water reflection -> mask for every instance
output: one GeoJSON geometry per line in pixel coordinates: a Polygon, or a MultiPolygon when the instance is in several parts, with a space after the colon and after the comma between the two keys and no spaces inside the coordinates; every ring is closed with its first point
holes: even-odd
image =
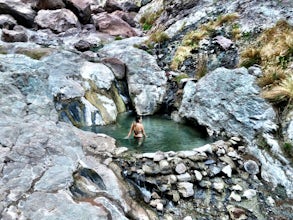
{"type": "Polygon", "coordinates": [[[187,125],[179,124],[162,116],[147,116],[143,117],[143,122],[148,139],[146,137],[142,146],[137,147],[137,143],[132,137],[129,139],[123,139],[128,134],[131,124],[134,120],[134,114],[130,113],[123,113],[118,115],[117,122],[111,125],[103,126],[83,127],[84,130],[92,131],[98,133],[103,133],[108,135],[116,139],[119,146],[123,146],[136,151],[143,152],[168,151],[172,151],[189,150],[203,145],[212,141],[206,136],[192,127],[187,125]]]}

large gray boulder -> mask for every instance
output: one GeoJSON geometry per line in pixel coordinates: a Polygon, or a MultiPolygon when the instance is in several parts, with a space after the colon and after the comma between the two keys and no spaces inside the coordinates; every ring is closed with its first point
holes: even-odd
{"type": "Polygon", "coordinates": [[[77,16],[71,11],[67,9],[57,9],[55,10],[40,10],[35,18],[35,23],[41,28],[47,28],[52,30],[53,32],[58,33],[64,32],[69,29],[71,28],[75,28],[80,26],[77,16]]]}
{"type": "Polygon", "coordinates": [[[255,83],[255,77],[249,74],[246,68],[231,70],[223,68],[219,68],[203,77],[197,84],[191,81],[187,83],[184,89],[184,93],[182,103],[179,110],[179,114],[183,117],[196,120],[201,125],[205,126],[216,135],[222,135],[235,136],[240,135],[248,141],[252,140],[259,134],[266,132],[274,131],[277,127],[275,123],[276,119],[276,115],[272,107],[263,99],[259,96],[260,90],[255,83]]]}
{"type": "Polygon", "coordinates": [[[145,51],[134,47],[135,44],[139,44],[145,41],[147,38],[134,38],[136,37],[127,39],[114,42],[109,44],[104,47],[99,51],[101,56],[108,57],[114,57],[119,59],[124,62],[127,67],[126,75],[129,89],[129,94],[133,104],[137,113],[143,115],[150,115],[155,113],[159,110],[163,100],[166,90],[167,79],[164,71],[161,70],[156,61],[154,57],[149,54],[145,51]]]}
{"type": "MultiPolygon", "coordinates": [[[[31,90],[27,91],[29,100],[28,102],[32,103],[29,107],[36,104],[40,107],[37,111],[42,115],[46,113],[40,111],[48,109],[44,104],[51,100],[55,100],[54,104],[58,114],[59,119],[75,125],[84,126],[99,125],[103,125],[115,122],[118,112],[125,111],[125,106],[114,84],[114,74],[108,67],[100,63],[92,63],[87,61],[73,53],[67,52],[59,53],[55,51],[45,57],[41,60],[34,60],[22,55],[4,55],[0,57],[0,61],[5,59],[5,73],[13,72],[17,81],[29,82],[29,88],[35,88],[39,93],[32,94],[31,90]],[[42,78],[37,76],[36,72],[40,74],[42,78]],[[45,98],[40,95],[44,94],[45,98]],[[17,70],[14,69],[18,66],[17,70]]],[[[19,109],[12,109],[13,112],[19,109]]]]}
{"type": "Polygon", "coordinates": [[[35,15],[36,17],[36,12],[32,9],[32,5],[29,3],[24,3],[24,1],[20,0],[0,0],[0,14],[8,14],[12,16],[17,20],[18,24],[22,25],[26,27],[33,27],[34,21],[35,15]]]}

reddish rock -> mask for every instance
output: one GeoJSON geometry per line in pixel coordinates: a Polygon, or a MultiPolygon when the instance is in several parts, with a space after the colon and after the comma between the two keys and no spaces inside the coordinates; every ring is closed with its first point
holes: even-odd
{"type": "Polygon", "coordinates": [[[126,12],[120,11],[116,11],[112,13],[111,14],[118,17],[119,17],[126,22],[132,27],[136,27],[136,22],[134,20],[134,15],[126,12]]]}
{"type": "Polygon", "coordinates": [[[113,12],[117,10],[121,10],[121,11],[123,10],[119,3],[114,0],[107,0],[104,7],[104,10],[109,13],[113,12]]]}
{"type": "Polygon", "coordinates": [[[58,9],[65,8],[65,4],[64,4],[63,0],[37,0],[36,7],[37,10],[48,10],[46,9],[53,10],[58,9]]]}
{"type": "Polygon", "coordinates": [[[67,9],[59,9],[55,10],[40,10],[37,15],[35,19],[35,22],[39,27],[51,29],[53,32],[58,33],[64,32],[71,28],[77,27],[80,25],[77,18],[74,13],[67,9]]]}
{"type": "Polygon", "coordinates": [[[105,58],[101,61],[112,70],[114,74],[117,79],[123,79],[125,77],[126,71],[126,65],[120,60],[116,58],[105,58]]]}
{"type": "Polygon", "coordinates": [[[120,18],[114,15],[109,14],[105,12],[97,15],[94,15],[93,17],[94,25],[95,23],[97,29],[102,32],[114,36],[131,37],[136,36],[138,35],[134,29],[127,23],[120,18]]]}
{"type": "Polygon", "coordinates": [[[7,42],[26,42],[28,41],[28,37],[26,32],[24,28],[20,26],[15,26],[13,30],[3,29],[2,31],[2,35],[1,40],[7,42]]]}
{"type": "Polygon", "coordinates": [[[79,20],[82,24],[86,24],[89,23],[91,17],[91,13],[90,2],[86,0],[63,0],[65,3],[67,8],[70,10],[77,16],[79,20]]]}

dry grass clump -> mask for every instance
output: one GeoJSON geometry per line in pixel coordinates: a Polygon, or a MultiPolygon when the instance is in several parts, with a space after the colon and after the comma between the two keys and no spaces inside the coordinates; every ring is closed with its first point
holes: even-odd
{"type": "Polygon", "coordinates": [[[206,75],[207,71],[207,64],[208,58],[206,54],[200,54],[202,55],[198,55],[197,59],[197,63],[196,74],[194,78],[200,79],[201,78],[206,75]]]}
{"type": "Polygon", "coordinates": [[[145,45],[146,44],[148,48],[153,48],[155,42],[156,43],[160,44],[162,43],[168,40],[169,40],[169,36],[163,31],[161,30],[157,30],[157,31],[151,34],[148,40],[145,41],[145,45]]]}
{"type": "Polygon", "coordinates": [[[274,85],[278,85],[282,80],[286,79],[287,75],[286,71],[279,66],[268,66],[270,67],[266,67],[266,71],[265,73],[262,77],[258,79],[258,85],[263,88],[268,87],[268,88],[274,86],[274,85]]]}
{"type": "Polygon", "coordinates": [[[292,104],[293,92],[293,69],[289,66],[293,65],[293,27],[283,20],[277,22],[275,26],[263,32],[252,47],[249,47],[241,53],[241,65],[247,67],[257,64],[263,67],[263,76],[258,79],[258,85],[264,89],[263,97],[275,103],[285,102],[289,102],[288,105],[292,104]]]}
{"type": "Polygon", "coordinates": [[[151,34],[149,40],[150,38],[150,41],[157,43],[161,43],[165,41],[169,40],[169,37],[164,31],[158,30],[157,31],[151,34]]]}
{"type": "Polygon", "coordinates": [[[276,26],[265,31],[262,35],[259,40],[262,44],[261,52],[263,61],[269,61],[275,58],[281,57],[285,57],[289,55],[293,56],[292,55],[293,51],[293,27],[289,25],[286,21],[282,20],[282,21],[277,22],[276,26]]]}
{"type": "Polygon", "coordinates": [[[259,49],[255,48],[249,48],[245,50],[241,55],[242,61],[241,59],[242,66],[247,67],[247,68],[255,64],[261,64],[261,54],[259,49]]]}
{"type": "Polygon", "coordinates": [[[181,46],[179,47],[178,47],[175,53],[174,57],[170,66],[171,69],[176,70],[178,69],[180,64],[183,63],[183,62],[187,57],[191,55],[190,50],[191,52],[192,48],[191,46],[181,46]]]}
{"type": "Polygon", "coordinates": [[[293,75],[289,75],[289,76],[285,78],[281,81],[279,85],[275,86],[270,90],[267,90],[263,92],[263,97],[271,101],[276,102],[280,102],[284,101],[290,103],[288,104],[293,104],[292,102],[293,100],[293,75]]]}
{"type": "Polygon", "coordinates": [[[207,23],[202,25],[197,29],[188,33],[184,36],[182,41],[181,46],[178,47],[173,59],[170,67],[174,70],[177,70],[182,63],[187,57],[191,55],[191,51],[198,47],[199,42],[203,39],[207,37],[217,28],[223,25],[223,24],[235,21],[235,19],[239,18],[239,16],[236,12],[232,14],[221,15],[214,21],[210,21],[207,23]]]}
{"type": "Polygon", "coordinates": [[[215,25],[218,26],[220,26],[226,23],[235,21],[235,20],[239,18],[239,14],[237,13],[232,13],[230,14],[220,15],[218,19],[217,20],[215,25]]]}
{"type": "Polygon", "coordinates": [[[259,38],[257,39],[255,44],[251,47],[247,47],[241,54],[241,60],[240,62],[242,66],[248,67],[254,64],[259,64],[264,67],[264,72],[266,72],[266,67],[275,66],[280,66],[284,69],[287,69],[288,63],[292,61],[293,49],[293,27],[289,25],[286,21],[279,21],[275,26],[263,32],[259,38]]]}

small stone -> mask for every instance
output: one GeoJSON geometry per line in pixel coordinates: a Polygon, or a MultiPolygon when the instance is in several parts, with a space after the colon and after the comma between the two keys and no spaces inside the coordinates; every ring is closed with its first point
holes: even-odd
{"type": "Polygon", "coordinates": [[[182,219],[184,220],[192,220],[192,217],[191,216],[187,216],[182,219]]]}
{"type": "Polygon", "coordinates": [[[160,199],[160,195],[159,197],[158,193],[154,192],[151,194],[151,197],[154,199],[160,199]]]}
{"type": "Polygon", "coordinates": [[[231,205],[228,205],[227,208],[228,211],[231,219],[234,220],[243,220],[247,219],[247,217],[244,209],[238,208],[231,205]]]}
{"type": "Polygon", "coordinates": [[[157,210],[159,211],[163,211],[163,204],[162,203],[158,203],[156,207],[157,210]]]}
{"type": "Polygon", "coordinates": [[[237,142],[240,142],[242,140],[238,137],[234,136],[235,137],[231,137],[231,140],[233,140],[237,142]]]}
{"type": "Polygon", "coordinates": [[[115,150],[115,154],[118,155],[119,155],[129,150],[127,149],[129,148],[124,147],[120,147],[116,149],[115,150]]]}
{"type": "Polygon", "coordinates": [[[177,178],[179,182],[187,182],[191,180],[191,177],[189,173],[185,173],[183,174],[177,175],[177,178]]]}
{"type": "Polygon", "coordinates": [[[232,176],[232,169],[230,165],[225,166],[222,170],[222,172],[226,174],[229,178],[232,176]]]}
{"type": "Polygon", "coordinates": [[[229,147],[227,151],[227,152],[231,152],[235,150],[234,149],[233,147],[229,147]]]}
{"type": "Polygon", "coordinates": [[[242,191],[244,189],[239,185],[238,184],[233,186],[232,185],[232,190],[238,191],[242,191]]]}
{"type": "Polygon", "coordinates": [[[162,152],[156,152],[153,159],[154,162],[157,162],[162,160],[165,159],[164,153],[162,152]]]}
{"type": "Polygon", "coordinates": [[[212,184],[211,182],[206,180],[203,180],[199,182],[199,185],[203,188],[210,188],[212,184]]]}
{"type": "Polygon", "coordinates": [[[218,156],[224,155],[226,153],[225,149],[219,148],[216,153],[218,156]]]}
{"type": "Polygon", "coordinates": [[[246,147],[244,146],[238,146],[238,150],[240,153],[244,153],[246,149],[246,147]]]}
{"type": "Polygon", "coordinates": [[[229,200],[233,200],[239,202],[241,201],[241,196],[240,195],[235,193],[236,192],[232,192],[229,198],[231,199],[229,200]]]}
{"type": "Polygon", "coordinates": [[[240,158],[236,151],[231,151],[233,152],[228,152],[228,154],[227,155],[233,158],[238,159],[240,158]]]}
{"type": "Polygon", "coordinates": [[[108,166],[113,160],[112,158],[109,158],[105,159],[103,163],[108,166]]]}
{"type": "Polygon", "coordinates": [[[213,188],[218,192],[220,193],[224,191],[223,190],[225,186],[224,182],[214,182],[213,184],[213,188]]]}
{"type": "Polygon", "coordinates": [[[275,201],[270,195],[267,199],[268,206],[269,204],[271,207],[275,206],[275,201]]]}
{"type": "Polygon", "coordinates": [[[173,184],[177,182],[177,177],[174,175],[169,175],[167,179],[168,179],[168,184],[173,184]]]}
{"type": "Polygon", "coordinates": [[[256,196],[257,191],[252,189],[247,189],[249,190],[245,190],[243,194],[243,197],[248,198],[246,199],[250,200],[254,197],[256,196]]]}
{"type": "Polygon", "coordinates": [[[195,170],[194,171],[195,177],[197,181],[201,181],[203,177],[201,173],[199,171],[195,170]]]}
{"type": "Polygon", "coordinates": [[[170,165],[168,161],[166,160],[161,160],[159,163],[160,170],[170,169],[168,168],[170,168],[170,165]]]}
{"type": "Polygon", "coordinates": [[[175,192],[172,194],[172,199],[174,202],[178,202],[180,200],[180,196],[178,192],[177,191],[173,191],[175,192]]]}
{"type": "Polygon", "coordinates": [[[182,174],[186,172],[187,168],[186,167],[183,163],[179,163],[176,167],[175,170],[178,174],[182,174]]]}
{"type": "Polygon", "coordinates": [[[190,197],[194,195],[193,184],[189,182],[181,182],[179,183],[178,184],[178,191],[181,193],[184,198],[190,197]]]}
{"type": "Polygon", "coordinates": [[[245,162],[244,163],[244,168],[247,173],[254,175],[259,173],[259,168],[258,164],[254,161],[253,160],[249,160],[245,162]]]}

